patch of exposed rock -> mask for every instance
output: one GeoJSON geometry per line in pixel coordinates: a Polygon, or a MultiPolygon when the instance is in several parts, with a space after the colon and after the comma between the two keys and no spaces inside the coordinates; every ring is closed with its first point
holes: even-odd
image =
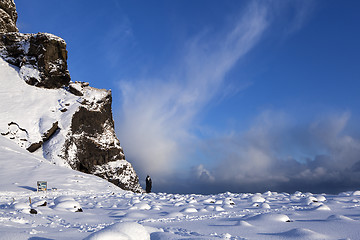
{"type": "Polygon", "coordinates": [[[0,33],[0,54],[4,60],[11,64],[20,68],[20,73],[22,77],[28,84],[45,88],[58,88],[69,85],[70,80],[70,75],[67,66],[67,55],[66,44],[64,40],[51,34],[45,33],[30,34],[14,33],[0,33]]]}
{"type": "Polygon", "coordinates": [[[18,32],[18,28],[16,26],[17,17],[18,17],[15,4],[12,0],[1,0],[0,3],[0,32],[6,33],[11,32],[18,32]]]}

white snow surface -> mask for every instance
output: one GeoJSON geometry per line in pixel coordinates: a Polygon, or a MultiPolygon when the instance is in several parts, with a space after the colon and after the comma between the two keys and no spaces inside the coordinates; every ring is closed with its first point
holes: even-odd
{"type": "Polygon", "coordinates": [[[125,239],[129,240],[192,239],[329,239],[360,239],[360,198],[359,191],[345,192],[338,195],[304,193],[298,192],[292,194],[271,192],[261,193],[225,193],[214,195],[152,193],[148,194],[137,194],[120,189],[103,179],[49,163],[45,158],[30,153],[5,137],[0,135],[0,239],[26,240],[31,239],[73,239],[104,240],[125,239]],[[48,181],[48,192],[36,192],[36,184],[38,180],[48,181]],[[30,214],[30,209],[35,209],[38,214],[30,214]],[[263,208],[264,203],[269,207],[263,208]]]}

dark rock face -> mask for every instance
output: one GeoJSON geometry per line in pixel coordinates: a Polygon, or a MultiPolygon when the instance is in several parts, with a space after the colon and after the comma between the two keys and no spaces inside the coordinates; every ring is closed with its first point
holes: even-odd
{"type": "Polygon", "coordinates": [[[71,83],[72,88],[82,99],[81,105],[72,117],[71,130],[65,143],[64,148],[64,157],[73,169],[77,169],[83,172],[97,175],[111,182],[125,190],[130,190],[136,192],[142,192],[141,188],[139,184],[139,179],[131,165],[125,160],[125,156],[115,133],[111,107],[112,99],[111,91],[97,89],[89,87],[87,83],[78,83],[71,83]]]}
{"type": "MultiPolygon", "coordinates": [[[[111,104],[112,100],[110,91],[107,91],[103,99],[94,103],[87,100],[84,100],[77,112],[73,116],[71,126],[71,134],[65,145],[65,153],[69,152],[69,149],[72,144],[75,144],[78,150],[76,154],[77,159],[75,168],[80,169],[84,172],[91,173],[95,165],[100,165],[110,162],[108,161],[123,160],[125,159],[124,154],[119,142],[116,137],[114,131],[114,123],[112,117],[111,104]],[[107,139],[102,139],[105,135],[107,139]]],[[[67,158],[69,158],[69,154],[67,154],[67,158]]]]}
{"type": "Polygon", "coordinates": [[[139,193],[142,193],[143,191],[139,184],[139,180],[138,177],[134,171],[134,170],[130,164],[123,164],[114,168],[111,163],[110,161],[109,163],[105,164],[99,166],[99,165],[94,166],[95,172],[94,170],[93,174],[103,178],[125,190],[128,190],[139,193]]]}
{"type": "Polygon", "coordinates": [[[45,132],[42,137],[43,139],[43,141],[45,141],[49,140],[54,133],[59,129],[58,124],[58,122],[54,122],[52,125],[52,127],[45,132]]]}
{"type": "Polygon", "coordinates": [[[44,33],[32,34],[10,33],[0,33],[0,54],[7,62],[20,68],[20,73],[25,81],[29,84],[39,87],[48,88],[58,88],[69,85],[70,79],[70,75],[67,69],[67,55],[66,44],[64,40],[51,34],[44,33]]]}
{"type": "Polygon", "coordinates": [[[39,142],[32,143],[27,149],[28,151],[32,153],[33,152],[34,152],[40,148],[41,148],[41,147],[43,143],[43,141],[39,141],[39,142]]]}
{"type": "Polygon", "coordinates": [[[16,26],[17,17],[18,17],[15,4],[13,0],[1,0],[0,3],[0,32],[5,32],[3,33],[12,32],[18,32],[18,28],[16,26]]]}

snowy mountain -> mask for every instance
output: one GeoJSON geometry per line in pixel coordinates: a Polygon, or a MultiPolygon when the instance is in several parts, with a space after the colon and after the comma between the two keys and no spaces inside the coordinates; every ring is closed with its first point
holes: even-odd
{"type": "Polygon", "coordinates": [[[67,68],[67,53],[65,40],[48,33],[26,34],[19,33],[15,25],[17,16],[14,1],[1,1],[0,10],[0,83],[2,87],[0,91],[1,110],[0,125],[1,136],[9,139],[35,155],[43,157],[52,163],[99,176],[126,190],[142,192],[138,178],[131,164],[125,160],[125,156],[115,133],[111,107],[112,100],[111,91],[89,87],[89,83],[71,82],[69,72],[67,68]]]}

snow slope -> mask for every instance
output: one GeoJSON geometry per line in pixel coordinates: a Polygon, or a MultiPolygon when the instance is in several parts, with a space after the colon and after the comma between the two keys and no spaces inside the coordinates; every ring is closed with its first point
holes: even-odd
{"type": "MultiPolygon", "coordinates": [[[[78,108],[80,104],[78,101],[80,98],[70,93],[64,89],[43,89],[28,85],[21,79],[19,69],[9,64],[0,57],[0,85],[1,83],[0,95],[1,109],[2,113],[0,117],[0,130],[1,134],[16,142],[23,148],[27,148],[32,144],[42,141],[44,136],[48,130],[52,127],[54,123],[58,122],[58,127],[64,130],[59,134],[66,134],[71,124],[71,117],[78,108]]],[[[61,165],[67,164],[63,160],[54,157],[50,159],[61,165]]],[[[65,136],[57,136],[57,141],[65,141],[65,136]]],[[[58,143],[52,146],[61,146],[64,144],[58,143]]],[[[38,152],[42,156],[42,147],[38,152]]],[[[59,150],[54,152],[61,152],[59,150]]]]}
{"type": "Polygon", "coordinates": [[[0,135],[0,239],[43,239],[98,239],[136,239],[140,240],[151,239],[306,239],[360,239],[360,191],[342,193],[338,195],[314,194],[297,192],[293,194],[269,192],[252,194],[248,193],[226,193],[215,195],[187,195],[159,193],[138,194],[121,190],[103,179],[49,163],[46,159],[40,156],[35,156],[5,137],[0,135]],[[35,192],[37,180],[47,180],[50,190],[46,192],[35,192]],[[37,210],[37,214],[30,214],[30,208],[37,210]]]}

